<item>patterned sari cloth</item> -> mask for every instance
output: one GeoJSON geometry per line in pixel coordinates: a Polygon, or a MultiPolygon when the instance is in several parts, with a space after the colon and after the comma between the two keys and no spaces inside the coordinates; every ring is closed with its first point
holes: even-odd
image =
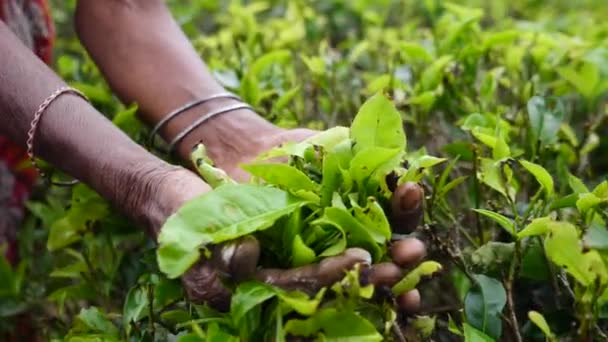
{"type": "MultiPolygon", "coordinates": [[[[5,255],[9,261],[14,264],[17,260],[16,237],[16,231],[23,218],[25,202],[29,196],[36,177],[35,172],[30,166],[24,149],[10,142],[6,137],[0,136],[0,252],[4,249],[5,255]]],[[[47,63],[50,63],[54,36],[54,29],[51,20],[49,6],[47,0],[0,0],[0,20],[4,22],[15,35],[40,58],[47,63]]]]}

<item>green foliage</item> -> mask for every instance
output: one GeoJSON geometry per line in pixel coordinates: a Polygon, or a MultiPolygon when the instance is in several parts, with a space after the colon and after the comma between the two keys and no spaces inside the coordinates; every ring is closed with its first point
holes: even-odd
{"type": "MultiPolygon", "coordinates": [[[[282,267],[309,263],[356,245],[369,249],[377,260],[383,260],[389,235],[384,210],[390,190],[383,173],[399,168],[398,181],[421,181],[426,188],[425,224],[417,233],[427,238],[431,258],[442,261],[444,271],[420,285],[425,312],[432,313],[435,324],[365,304],[367,294],[350,273],[341,284],[313,296],[285,292],[256,282],[237,286],[231,312],[224,314],[185,301],[178,280],[167,279],[159,269],[152,242],[87,187],[42,189],[28,205],[30,214],[19,233],[22,262],[14,268],[0,260],[0,333],[14,330],[24,313],[45,339],[84,340],[281,340],[286,334],[322,339],[378,340],[392,335],[381,322],[408,324],[407,338],[424,340],[423,330],[437,340],[461,338],[471,341],[518,340],[605,340],[608,329],[608,235],[606,227],[608,196],[605,127],[608,84],[608,10],[602,1],[468,0],[450,1],[256,1],[172,0],[167,2],[184,30],[220,82],[249,101],[263,116],[285,128],[300,126],[319,129],[349,124],[359,110],[352,130],[339,126],[304,142],[282,145],[249,167],[259,182],[276,184],[272,191],[262,185],[246,185],[257,200],[237,202],[249,211],[223,223],[231,234],[184,229],[188,225],[174,217],[160,255],[176,262],[159,265],[177,277],[198,257],[198,245],[256,232],[280,242],[282,267]],[[272,170],[261,161],[276,156],[290,156],[293,163],[272,170]],[[268,196],[274,200],[257,202],[258,190],[268,196]],[[326,308],[321,304],[329,298],[339,303],[326,308]],[[241,229],[249,218],[257,223],[241,229]],[[405,131],[409,150],[405,153],[405,131]]],[[[95,105],[140,144],[148,131],[135,117],[135,107],[120,105],[76,39],[69,19],[76,1],[53,1],[58,31],[55,71],[90,97],[95,105]]],[[[198,199],[200,206],[232,186],[211,164],[201,163],[203,176],[218,180],[219,191],[198,199]]],[[[416,271],[404,277],[408,289],[417,283],[416,271]]],[[[199,220],[198,208],[193,202],[190,215],[199,220]]]]}

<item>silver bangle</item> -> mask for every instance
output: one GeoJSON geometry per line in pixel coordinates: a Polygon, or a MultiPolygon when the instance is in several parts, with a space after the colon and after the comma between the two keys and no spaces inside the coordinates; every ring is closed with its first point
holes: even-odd
{"type": "Polygon", "coordinates": [[[248,109],[254,112],[254,110],[250,105],[243,103],[238,103],[228,106],[222,107],[203,116],[198,119],[179,133],[169,144],[168,148],[168,152],[171,153],[174,149],[177,144],[183,139],[192,131],[210,119],[218,115],[240,109],[248,109]]]}
{"type": "Polygon", "coordinates": [[[153,142],[154,137],[164,125],[165,125],[171,120],[186,111],[194,107],[215,99],[226,98],[231,99],[240,100],[240,97],[230,92],[224,92],[222,93],[214,94],[204,98],[194,100],[176,109],[168,114],[154,126],[148,137],[147,141],[146,146],[151,147],[153,142]]]}

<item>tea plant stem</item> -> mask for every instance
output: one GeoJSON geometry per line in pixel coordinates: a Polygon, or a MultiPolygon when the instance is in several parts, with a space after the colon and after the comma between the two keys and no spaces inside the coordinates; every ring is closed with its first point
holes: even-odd
{"type": "MultiPolygon", "coordinates": [[[[481,194],[479,180],[477,177],[478,167],[479,167],[478,162],[477,149],[473,147],[473,177],[475,196],[475,208],[480,208],[481,198],[481,194]]],[[[480,214],[475,211],[476,228],[478,237],[479,245],[483,245],[484,241],[483,236],[483,228],[481,223],[480,214]]]]}
{"type": "Polygon", "coordinates": [[[515,254],[513,258],[511,263],[507,280],[505,286],[507,294],[507,301],[509,314],[513,333],[514,337],[517,342],[522,342],[521,332],[519,330],[519,326],[515,310],[515,306],[513,298],[513,286],[514,280],[518,266],[521,250],[520,242],[516,240],[515,245],[515,254]]]}
{"type": "Polygon", "coordinates": [[[149,319],[149,327],[151,335],[153,341],[155,334],[155,327],[154,312],[153,308],[154,302],[154,286],[155,285],[152,284],[148,285],[147,293],[149,305],[148,304],[149,315],[148,313],[149,319]]]}

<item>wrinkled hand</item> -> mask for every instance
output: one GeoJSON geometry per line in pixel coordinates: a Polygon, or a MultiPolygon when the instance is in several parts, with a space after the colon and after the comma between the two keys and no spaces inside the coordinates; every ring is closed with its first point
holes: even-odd
{"type": "MultiPolygon", "coordinates": [[[[230,301],[230,291],[224,286],[223,281],[228,280],[237,282],[248,279],[256,279],[289,290],[300,290],[311,293],[341,280],[347,271],[354,268],[356,264],[367,265],[371,264],[371,255],[361,248],[350,248],[340,255],[324,259],[319,263],[286,270],[278,269],[257,269],[257,264],[260,253],[260,246],[254,237],[246,237],[239,240],[213,247],[211,260],[200,260],[182,278],[189,297],[193,302],[201,303],[206,302],[220,310],[228,310],[230,301]]],[[[377,264],[365,269],[362,279],[378,286],[391,286],[401,279],[406,269],[415,266],[426,254],[425,245],[419,240],[412,237],[392,242],[390,253],[393,262],[377,264]]],[[[423,190],[416,184],[406,183],[395,189],[391,213],[391,224],[394,232],[401,233],[411,232],[419,223],[422,215],[423,190]]],[[[292,141],[301,141],[317,132],[304,129],[284,131],[277,135],[267,137],[267,143],[259,153],[285,142],[292,141]]],[[[245,181],[249,176],[237,166],[252,160],[257,154],[253,153],[231,163],[217,165],[227,171],[232,178],[245,181]]],[[[420,294],[416,289],[397,297],[397,302],[402,309],[408,312],[416,312],[420,305],[420,294]]]]}

